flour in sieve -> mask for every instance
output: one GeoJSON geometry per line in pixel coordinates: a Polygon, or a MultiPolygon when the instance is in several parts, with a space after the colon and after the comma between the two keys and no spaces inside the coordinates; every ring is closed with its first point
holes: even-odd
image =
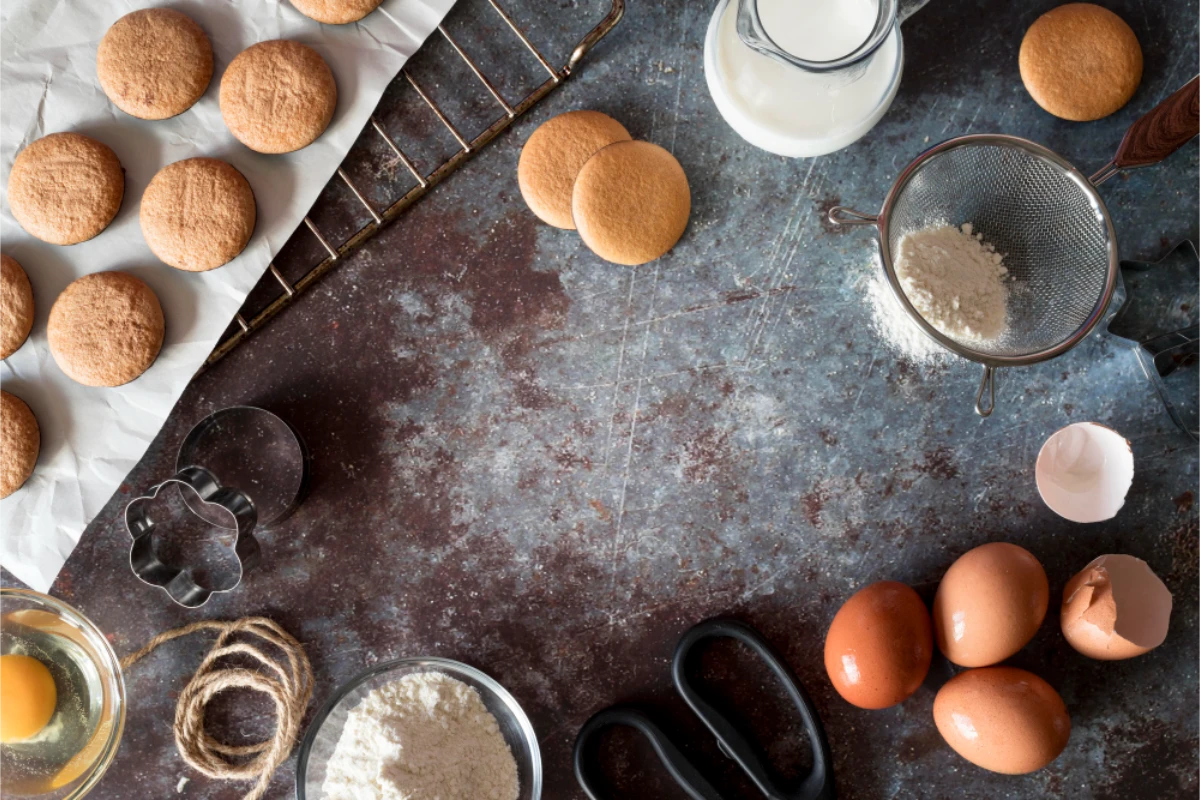
{"type": "Polygon", "coordinates": [[[519,792],[517,764],[497,722],[474,688],[440,672],[414,673],[375,689],[350,712],[327,768],[322,790],[329,800],[516,800],[519,792]]]}
{"type": "Polygon", "coordinates": [[[873,273],[864,280],[863,289],[871,307],[872,315],[872,326],[876,333],[893,352],[920,367],[932,367],[941,365],[950,360],[952,354],[927,335],[909,316],[896,298],[880,264],[876,261],[873,265],[873,273]]]}
{"type": "Polygon", "coordinates": [[[1007,272],[1001,255],[966,223],[959,228],[947,225],[927,227],[904,235],[898,243],[895,264],[896,275],[909,301],[929,324],[952,339],[967,342],[980,342],[999,339],[1005,333],[1008,299],[1007,272]]]}

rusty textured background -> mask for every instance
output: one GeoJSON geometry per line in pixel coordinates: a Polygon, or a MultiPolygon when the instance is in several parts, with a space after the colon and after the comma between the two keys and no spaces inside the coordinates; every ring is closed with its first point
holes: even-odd
{"type": "MultiPolygon", "coordinates": [[[[792,162],[751,149],[720,120],[703,83],[702,40],[714,3],[632,1],[627,18],[565,87],[268,328],[193,382],[146,457],[84,536],[53,590],[107,629],[118,652],[129,652],[157,632],[195,618],[269,614],[306,642],[318,677],[314,708],[341,682],[379,659],[432,654],[465,660],[499,678],[527,709],[542,741],[548,798],[581,798],[568,763],[575,731],[592,712],[619,699],[645,701],[732,797],[756,796],[671,692],[667,662],[679,634],[709,614],[732,614],[757,624],[785,654],[814,697],[826,723],[843,798],[1195,797],[1197,790],[1197,449],[1171,426],[1128,350],[1100,336],[1055,362],[1003,374],[995,417],[980,421],[970,409],[978,372],[966,363],[925,371],[893,356],[871,332],[861,289],[874,245],[868,233],[830,231],[821,214],[839,201],[875,210],[899,168],[928,144],[965,131],[1008,131],[1048,144],[1089,172],[1106,162],[1130,122],[1197,72],[1196,0],[1107,2],[1133,26],[1145,49],[1145,78],[1132,103],[1107,121],[1063,123],[1039,111],[1020,86],[1016,57],[1022,30],[1054,2],[935,1],[905,26],[907,69],[893,109],[865,139],[835,156],[792,162]],[[939,658],[925,687],[902,706],[874,713],[851,708],[833,693],[820,665],[823,632],[840,603],[862,584],[885,578],[911,582],[929,600],[944,569],[966,549],[993,539],[1018,542],[1042,558],[1055,592],[1094,555],[1124,551],[1146,559],[1176,595],[1171,635],[1152,655],[1122,663],[1090,662],[1065,645],[1053,616],[1013,662],[1046,677],[1068,702],[1074,726],[1068,750],[1048,768],[1025,778],[991,775],[961,760],[940,741],[929,711],[937,688],[952,672],[939,658]],[[262,533],[266,563],[235,593],[189,614],[129,574],[121,512],[129,496],[169,474],[181,436],[209,411],[235,403],[261,403],[296,423],[314,452],[312,495],[293,518],[262,533]],[[573,234],[544,227],[522,205],[514,176],[521,141],[551,114],[579,107],[603,110],[678,155],[692,182],[694,213],[686,237],[668,257],[632,270],[593,257],[573,234]],[[1132,441],[1138,469],[1126,507],[1113,522],[1081,527],[1056,518],[1037,498],[1032,473],[1038,447],[1058,427],[1080,419],[1109,423],[1132,441]]],[[[121,753],[95,798],[177,797],[202,798],[239,798],[239,786],[209,782],[181,764],[169,736],[174,699],[207,644],[178,642],[127,675],[131,704],[121,753]]],[[[1164,163],[1104,185],[1124,258],[1156,259],[1176,239],[1198,236],[1196,144],[1164,163]]],[[[732,701],[783,772],[795,774],[805,746],[767,681],[729,647],[707,655],[712,691],[732,701]]],[[[515,100],[543,78],[481,3],[465,0],[447,23],[515,100]]],[[[412,65],[469,135],[492,120],[496,107],[442,41],[432,42],[412,65]]],[[[603,11],[604,0],[509,3],[556,63],[603,11]]],[[[456,147],[407,87],[396,87],[381,104],[382,119],[427,170],[456,147]]],[[[623,796],[671,796],[645,745],[618,732],[607,743],[606,771],[623,796]]],[[[347,165],[381,205],[409,185],[376,139],[364,138],[347,165]]],[[[269,710],[256,699],[232,695],[214,713],[215,730],[233,740],[260,732],[269,710]]],[[[332,183],[313,218],[337,242],[365,220],[346,187],[332,183]]],[[[281,270],[295,277],[318,255],[316,240],[302,230],[279,259],[281,270]]],[[[294,757],[273,782],[272,797],[292,794],[294,757]]],[[[1165,317],[1188,316],[1188,303],[1163,302],[1165,317]]]]}

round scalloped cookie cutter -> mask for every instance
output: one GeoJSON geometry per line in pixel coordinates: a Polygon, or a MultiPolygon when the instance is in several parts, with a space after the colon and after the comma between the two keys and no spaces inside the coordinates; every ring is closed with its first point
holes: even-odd
{"type": "MultiPolygon", "coordinates": [[[[201,466],[217,477],[223,485],[235,487],[249,496],[257,511],[259,525],[264,527],[287,518],[302,502],[308,490],[310,454],[298,432],[282,418],[261,408],[250,406],[235,406],[216,411],[199,422],[186,436],[179,449],[176,464],[177,471],[190,466],[201,466]]],[[[196,501],[194,493],[183,492],[184,501],[195,515],[214,526],[230,529],[228,517],[196,501]]]]}
{"type": "Polygon", "coordinates": [[[176,473],[126,505],[125,520],[132,539],[130,562],[134,574],[145,583],[161,588],[178,604],[192,609],[203,605],[215,594],[231,592],[260,560],[261,548],[254,534],[256,527],[278,522],[289,516],[303,501],[309,486],[310,452],[297,431],[283,419],[264,409],[251,406],[235,406],[217,411],[200,421],[185,437],[177,456],[176,473]],[[236,531],[232,546],[239,565],[232,581],[218,587],[198,578],[197,565],[169,563],[161,557],[155,539],[170,535],[173,519],[156,521],[151,509],[165,488],[175,485],[186,508],[203,522],[222,531],[236,531]]]}

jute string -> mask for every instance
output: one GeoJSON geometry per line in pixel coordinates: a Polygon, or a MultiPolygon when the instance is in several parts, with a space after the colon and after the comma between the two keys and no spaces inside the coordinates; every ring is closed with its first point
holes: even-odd
{"type": "Polygon", "coordinates": [[[188,764],[207,776],[222,780],[256,781],[255,786],[244,796],[244,800],[258,800],[263,797],[275,771],[289,755],[298,738],[301,722],[312,695],[313,676],[310,663],[300,643],[272,620],[260,617],[250,617],[231,621],[201,621],[159,634],[140,650],[124,658],[120,664],[127,669],[165,643],[201,631],[215,630],[221,633],[178,698],[173,728],[178,752],[188,764]],[[276,713],[276,729],[270,740],[242,746],[225,745],[209,736],[204,728],[206,706],[218,693],[238,687],[260,692],[272,699],[276,713]],[[270,670],[262,672],[241,667],[217,665],[219,660],[237,654],[247,656],[270,670]],[[260,648],[264,640],[286,655],[287,668],[260,648]],[[246,640],[230,641],[237,634],[245,634],[246,640]]]}

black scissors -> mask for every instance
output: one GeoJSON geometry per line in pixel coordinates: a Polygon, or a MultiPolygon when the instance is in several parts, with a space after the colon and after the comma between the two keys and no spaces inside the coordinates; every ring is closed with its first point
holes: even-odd
{"type": "MultiPolygon", "coordinates": [[[[782,659],[756,630],[739,621],[718,618],[699,623],[684,635],[675,650],[672,671],[675,687],[693,711],[714,735],[722,752],[735,761],[769,800],[834,800],[836,796],[833,780],[831,754],[821,721],[809,697],[782,659]],[[783,685],[800,714],[812,749],[813,767],[797,789],[788,793],[776,786],[755,749],[725,718],[695,691],[687,674],[687,664],[691,651],[700,642],[716,638],[733,638],[750,647],[771,669],[783,685]]],[[[574,751],[574,764],[577,780],[591,800],[602,800],[592,776],[593,765],[589,763],[589,741],[604,728],[621,725],[634,728],[648,739],[671,777],[693,800],[724,800],[723,796],[709,783],[658,726],[636,707],[615,706],[598,712],[587,721],[577,736],[574,751]]]]}

